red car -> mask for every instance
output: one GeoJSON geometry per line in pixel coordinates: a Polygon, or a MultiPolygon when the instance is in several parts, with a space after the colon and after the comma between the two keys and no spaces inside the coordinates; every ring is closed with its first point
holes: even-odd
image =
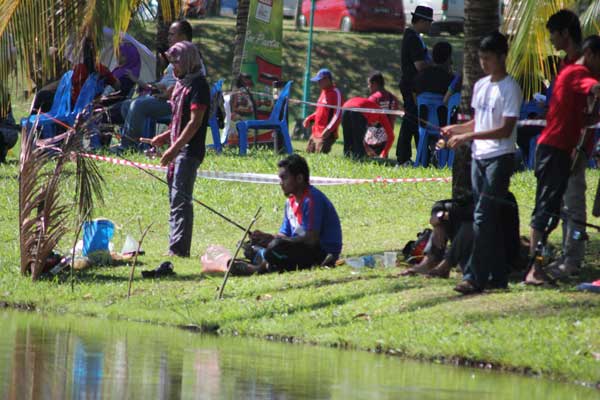
{"type": "MultiPolygon", "coordinates": [[[[354,31],[376,31],[403,32],[405,27],[405,16],[402,0],[315,0],[314,28],[337,29],[345,32],[354,31]]],[[[310,19],[311,0],[303,0],[300,21],[301,26],[307,27],[310,19]]]]}

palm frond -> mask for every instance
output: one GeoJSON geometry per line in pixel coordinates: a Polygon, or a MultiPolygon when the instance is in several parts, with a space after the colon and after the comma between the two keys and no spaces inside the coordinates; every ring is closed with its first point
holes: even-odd
{"type": "Polygon", "coordinates": [[[600,31],[600,1],[591,1],[591,2],[585,11],[581,14],[580,19],[584,35],[598,34],[600,31]]]}
{"type": "Polygon", "coordinates": [[[553,65],[550,58],[554,53],[549,38],[549,34],[546,28],[546,22],[551,15],[563,8],[568,8],[574,6],[574,0],[525,0],[523,1],[511,1],[505,15],[503,27],[503,32],[509,35],[510,39],[507,66],[509,73],[521,83],[525,98],[530,98],[536,92],[540,92],[545,81],[549,81],[553,71],[553,65]]]}
{"type": "MultiPolygon", "coordinates": [[[[77,118],[75,128],[69,130],[63,143],[52,153],[44,146],[36,146],[36,121],[30,134],[23,133],[23,140],[21,148],[19,175],[19,216],[20,228],[21,274],[31,273],[32,279],[37,279],[43,271],[46,260],[68,230],[67,222],[73,213],[74,207],[67,197],[61,194],[69,175],[64,173],[71,156],[82,151],[83,135],[89,135],[89,125],[96,122],[84,113],[77,118]]],[[[77,157],[75,179],[76,187],[77,221],[82,221],[82,216],[89,217],[96,201],[103,201],[102,188],[104,181],[96,165],[90,160],[77,157]]]]}

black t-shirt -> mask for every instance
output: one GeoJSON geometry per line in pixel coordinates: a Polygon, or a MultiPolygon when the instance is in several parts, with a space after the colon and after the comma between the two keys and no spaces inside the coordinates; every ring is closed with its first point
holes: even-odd
{"type": "Polygon", "coordinates": [[[404,32],[401,53],[402,85],[408,85],[412,86],[412,82],[417,74],[417,70],[414,64],[417,61],[427,61],[427,50],[418,33],[413,28],[406,28],[404,32]]]}
{"type": "Polygon", "coordinates": [[[436,65],[431,65],[422,70],[415,78],[414,91],[418,94],[425,92],[430,92],[444,95],[447,91],[454,78],[454,77],[446,68],[436,65]]]}
{"type": "Polygon", "coordinates": [[[181,127],[182,131],[190,120],[191,112],[191,108],[204,107],[205,109],[201,126],[189,142],[184,147],[182,150],[188,156],[196,158],[202,162],[205,155],[205,143],[211,102],[209,85],[204,76],[200,75],[191,81],[190,92],[184,99],[182,114],[181,127]]]}

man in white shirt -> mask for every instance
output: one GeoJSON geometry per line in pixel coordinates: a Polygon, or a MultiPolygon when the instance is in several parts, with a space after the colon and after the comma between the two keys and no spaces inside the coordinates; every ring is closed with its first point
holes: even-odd
{"type": "Polygon", "coordinates": [[[472,159],[471,177],[475,204],[473,228],[474,232],[473,247],[463,275],[463,281],[456,286],[455,290],[463,294],[471,294],[480,292],[487,288],[506,288],[508,281],[508,265],[503,238],[503,226],[500,216],[501,206],[506,203],[510,180],[515,164],[514,157],[516,137],[516,125],[522,101],[522,95],[519,85],[506,71],[507,40],[502,34],[495,32],[483,38],[479,48],[479,56],[482,69],[487,75],[475,84],[472,100],[474,118],[467,123],[442,128],[442,133],[448,140],[448,147],[454,148],[471,141],[472,159]]]}

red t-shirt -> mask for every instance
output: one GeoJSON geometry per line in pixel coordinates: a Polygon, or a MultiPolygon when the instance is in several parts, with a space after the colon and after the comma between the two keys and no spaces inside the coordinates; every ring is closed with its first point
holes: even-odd
{"type": "MultiPolygon", "coordinates": [[[[383,109],[398,110],[398,101],[396,97],[391,93],[384,89],[376,92],[370,95],[368,99],[376,103],[383,109]]],[[[396,115],[387,115],[389,121],[393,128],[396,119],[396,115]]]]}
{"type": "Polygon", "coordinates": [[[543,144],[555,147],[569,153],[576,147],[581,135],[584,124],[585,109],[587,105],[587,98],[593,86],[599,81],[586,66],[578,64],[572,64],[563,68],[556,79],[546,119],[547,123],[538,140],[538,144],[543,144]]]}
{"type": "MultiPolygon", "coordinates": [[[[386,144],[380,156],[386,158],[391,147],[394,141],[394,134],[393,129],[386,114],[381,114],[365,112],[361,112],[367,121],[368,125],[373,125],[379,122],[386,132],[387,136],[386,144]]],[[[355,97],[345,102],[343,106],[345,108],[357,108],[380,109],[382,108],[376,103],[366,98],[355,97]]]]}
{"type": "MultiPolygon", "coordinates": [[[[89,73],[85,64],[78,64],[73,68],[72,83],[71,101],[74,106],[80,93],[82,87],[89,75],[89,73]]],[[[116,83],[117,79],[113,76],[109,69],[103,65],[98,63],[96,66],[96,71],[104,81],[108,85],[112,86],[116,83]]]]}
{"type": "MultiPolygon", "coordinates": [[[[308,117],[308,120],[313,122],[312,131],[312,136],[316,138],[321,138],[324,130],[326,129],[333,134],[336,139],[338,135],[337,129],[341,121],[341,110],[327,107],[321,107],[317,106],[316,111],[308,117]]],[[[331,86],[330,88],[322,90],[318,100],[318,104],[326,104],[332,106],[341,107],[343,102],[343,98],[340,90],[336,86],[331,86]]]]}

